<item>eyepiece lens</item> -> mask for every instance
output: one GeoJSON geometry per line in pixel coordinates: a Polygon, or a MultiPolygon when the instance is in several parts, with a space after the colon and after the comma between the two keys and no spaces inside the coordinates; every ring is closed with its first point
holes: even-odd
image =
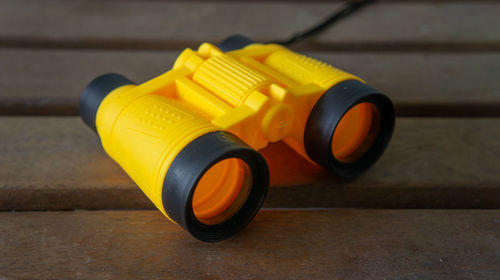
{"type": "Polygon", "coordinates": [[[358,159],[362,156],[369,150],[376,138],[379,132],[380,122],[380,114],[376,106],[368,102],[364,102],[356,105],[349,109],[340,120],[334,132],[331,142],[331,151],[334,157],[339,161],[345,163],[349,163],[358,159]]]}
{"type": "Polygon", "coordinates": [[[220,223],[230,218],[238,212],[247,199],[252,183],[252,175],[249,166],[243,160],[236,158],[229,158],[218,162],[207,170],[199,181],[195,189],[192,200],[193,211],[196,218],[201,222],[205,224],[211,225],[220,223]]]}

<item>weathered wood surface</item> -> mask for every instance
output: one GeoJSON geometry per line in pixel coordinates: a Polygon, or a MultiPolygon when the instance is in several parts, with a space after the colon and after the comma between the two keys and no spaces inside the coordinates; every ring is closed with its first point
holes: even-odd
{"type": "Polygon", "coordinates": [[[365,279],[497,279],[500,274],[500,210],[383,210],[321,209],[317,207],[403,208],[500,208],[500,124],[496,117],[500,116],[500,3],[495,1],[404,0],[382,1],[341,22],[320,35],[293,47],[360,76],[393,99],[399,116],[428,116],[449,118],[399,118],[393,140],[388,150],[376,166],[356,180],[341,180],[302,159],[283,144],[273,144],[263,151],[271,168],[271,188],[264,207],[301,209],[262,210],[246,230],[229,240],[214,244],[199,242],[155,211],[130,211],[6,212],[12,210],[120,209],[153,209],[152,205],[120,168],[100,150],[96,136],[76,117],[39,117],[43,115],[77,115],[77,101],[83,87],[94,77],[105,72],[121,72],[139,83],[169,69],[180,50],[186,47],[196,48],[203,41],[218,42],[230,34],[241,33],[260,41],[285,38],[318,22],[340,6],[338,2],[261,1],[258,5],[245,1],[174,1],[0,0],[0,198],[0,279],[365,279]]]}
{"type": "MultiPolygon", "coordinates": [[[[500,71],[500,53],[490,53],[445,54],[441,53],[343,53],[309,52],[309,54],[363,78],[370,84],[390,96],[394,102],[399,115],[408,116],[500,116],[500,81],[497,76],[500,71]]],[[[26,50],[0,49],[0,87],[3,91],[0,95],[0,114],[5,115],[41,114],[58,115],[76,115],[79,95],[88,82],[100,74],[110,72],[119,72],[138,82],[142,82],[170,69],[179,52],[175,51],[130,51],[64,50],[26,50]]]]}
{"type": "Polygon", "coordinates": [[[500,210],[352,210],[338,209],[319,211],[262,211],[246,229],[234,238],[218,243],[201,243],[155,211],[40,212],[0,213],[0,249],[0,278],[7,279],[266,279],[497,279],[500,274],[500,210]]]}
{"type": "MultiPolygon", "coordinates": [[[[108,1],[2,0],[0,4],[0,46],[33,47],[112,48],[176,48],[204,41],[217,42],[230,34],[239,33],[264,41],[277,39],[277,35],[285,37],[316,23],[339,7],[341,3],[327,3],[265,2],[255,5],[249,2],[228,2],[108,1]]],[[[309,46],[332,49],[363,49],[396,50],[417,49],[462,50],[466,49],[489,50],[500,50],[500,28],[494,28],[500,26],[500,5],[496,2],[470,2],[424,3],[379,3],[361,11],[353,17],[349,18],[310,41],[309,46]]]]}
{"type": "MultiPolygon", "coordinates": [[[[271,187],[265,207],[361,207],[394,208],[494,208],[500,207],[500,162],[498,158],[500,151],[500,127],[497,119],[404,119],[398,119],[395,135],[387,152],[376,165],[360,178],[353,180],[341,180],[330,175],[322,169],[307,162],[282,144],[274,144],[263,151],[269,163],[271,171],[271,187]]],[[[97,138],[77,117],[3,117],[0,123],[0,192],[0,210],[34,210],[83,208],[88,209],[130,208],[152,208],[151,204],[120,168],[100,150],[97,138]]]]}

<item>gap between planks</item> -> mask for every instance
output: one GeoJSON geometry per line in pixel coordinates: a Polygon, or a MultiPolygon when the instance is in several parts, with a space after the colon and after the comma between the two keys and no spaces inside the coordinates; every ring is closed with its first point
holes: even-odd
{"type": "MultiPolygon", "coordinates": [[[[430,53],[467,53],[496,52],[500,51],[500,41],[490,42],[491,41],[473,42],[466,41],[448,42],[428,42],[410,41],[400,42],[396,41],[376,42],[363,41],[330,43],[321,43],[307,40],[289,47],[296,51],[319,51],[342,52],[368,52],[391,53],[411,53],[415,52],[430,53]]],[[[4,39],[0,38],[0,48],[30,49],[75,50],[140,50],[163,51],[173,51],[188,48],[195,48],[205,41],[152,40],[122,40],[118,39],[112,40],[100,39],[102,40],[86,39],[81,39],[76,41],[44,39],[8,38],[4,39]]],[[[210,43],[217,44],[220,40],[211,40],[210,43]]]]}

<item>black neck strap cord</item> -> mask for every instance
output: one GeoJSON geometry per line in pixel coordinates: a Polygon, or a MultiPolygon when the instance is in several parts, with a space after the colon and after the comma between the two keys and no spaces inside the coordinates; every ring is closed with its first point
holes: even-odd
{"type": "Polygon", "coordinates": [[[353,14],[357,11],[369,4],[373,3],[377,0],[361,0],[357,1],[352,1],[348,2],[339,10],[330,15],[330,16],[321,22],[314,26],[304,31],[295,34],[289,38],[284,40],[279,40],[267,42],[268,43],[272,43],[284,45],[286,46],[303,40],[307,38],[318,34],[322,32],[335,23],[353,14]]]}

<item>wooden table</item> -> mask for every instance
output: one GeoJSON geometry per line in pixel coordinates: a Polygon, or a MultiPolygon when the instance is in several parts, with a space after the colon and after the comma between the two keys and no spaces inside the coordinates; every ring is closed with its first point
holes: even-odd
{"type": "Polygon", "coordinates": [[[213,244],[199,242],[163,217],[119,167],[102,152],[95,136],[77,116],[77,103],[81,90],[93,77],[106,72],[119,72],[139,83],[167,70],[184,47],[196,48],[203,41],[217,42],[230,34],[241,33],[260,41],[283,37],[310,26],[339,7],[340,2],[211,2],[134,1],[48,0],[0,0],[0,211],[0,279],[374,279],[500,279],[500,82],[500,3],[492,1],[382,1],[361,11],[318,36],[293,47],[360,76],[394,100],[398,116],[394,138],[386,154],[372,169],[356,180],[341,180],[306,162],[281,143],[273,144],[263,151],[272,171],[271,188],[263,209],[245,230],[230,240],[213,244]]]}

